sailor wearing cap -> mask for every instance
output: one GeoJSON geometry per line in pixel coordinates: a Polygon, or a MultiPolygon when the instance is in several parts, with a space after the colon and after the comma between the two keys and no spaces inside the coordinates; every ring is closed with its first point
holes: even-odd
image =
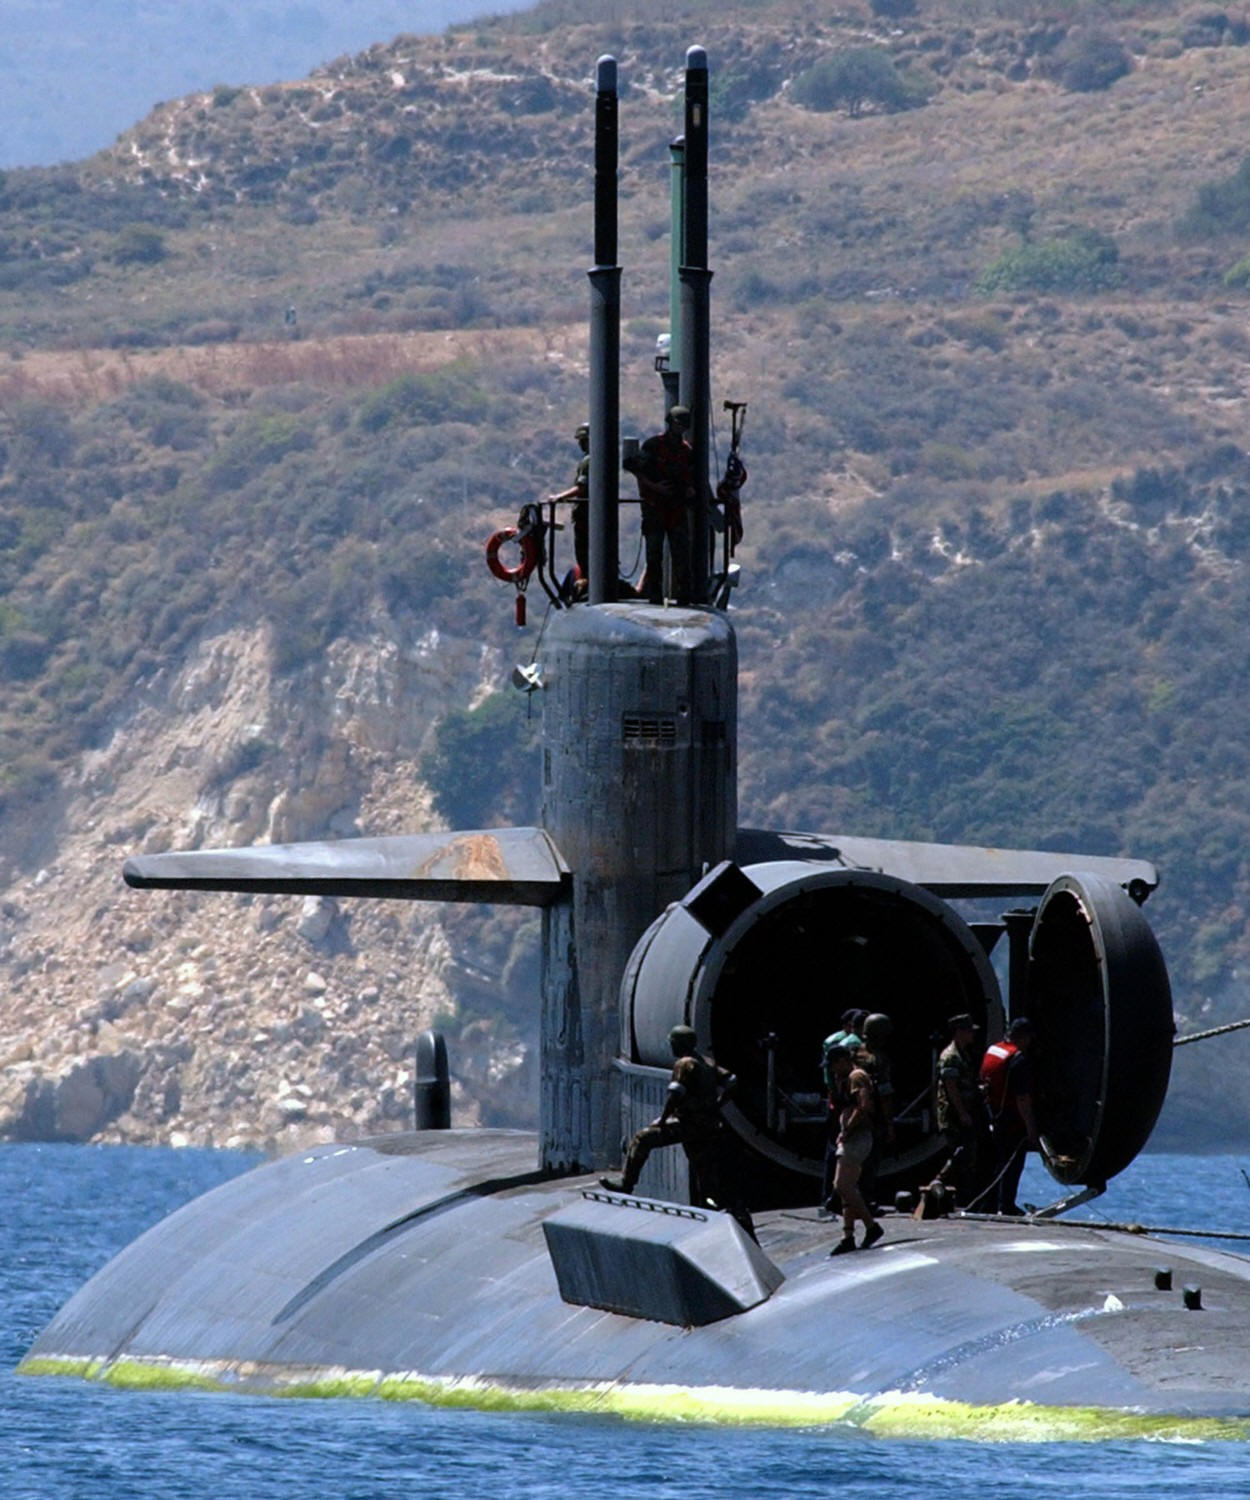
{"type": "Polygon", "coordinates": [[[664,549],[666,540],[672,565],[672,594],[678,604],[691,604],[690,535],[692,506],[695,499],[693,453],[686,436],[691,424],[690,410],[676,404],[668,409],[664,431],[644,440],[637,454],[625,458],[622,465],[636,477],[641,505],[642,529],[646,551],[646,565],[643,586],[648,601],[657,604],[663,602],[664,549]]]}
{"type": "Polygon", "coordinates": [[[582,586],[579,592],[584,594],[589,572],[588,557],[589,472],[590,468],[589,447],[590,428],[588,423],[582,422],[575,428],[574,437],[582,456],[577,465],[573,484],[565,490],[547,497],[549,502],[573,501],[572,514],[575,562],[578,572],[576,583],[582,586]]]}
{"type": "Polygon", "coordinates": [[[726,1165],[727,1131],[719,1111],[736,1086],[736,1076],[698,1053],[696,1032],[687,1025],[676,1025],[669,1031],[669,1043],[675,1059],[661,1116],[635,1134],[627,1147],[624,1168],[620,1182],[605,1176],[599,1182],[610,1191],[632,1193],[646,1161],[653,1149],[681,1143],[688,1159],[693,1177],[692,1201],[710,1205],[730,1212],[754,1239],[753,1221],[734,1184],[734,1175],[726,1165]]]}
{"type": "Polygon", "coordinates": [[[951,1152],[939,1175],[954,1188],[956,1201],[961,1206],[968,1206],[980,1190],[982,1168],[988,1155],[988,1124],[983,1097],[978,1080],[979,1053],[976,1046],[977,1025],[971,1014],[962,1013],[949,1018],[947,1025],[952,1039],[938,1058],[937,1116],[939,1127],[946,1137],[951,1152]]]}

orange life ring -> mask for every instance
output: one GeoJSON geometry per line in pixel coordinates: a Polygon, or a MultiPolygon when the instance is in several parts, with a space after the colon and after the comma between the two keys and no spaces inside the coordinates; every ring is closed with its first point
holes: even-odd
{"type": "Polygon", "coordinates": [[[519,540],[521,559],[516,566],[510,568],[500,561],[499,554],[501,547],[506,543],[517,539],[519,530],[515,527],[507,527],[495,532],[486,542],[486,558],[489,569],[493,575],[502,581],[520,584],[528,580],[538,564],[539,558],[538,545],[533,533],[527,531],[519,540]]]}

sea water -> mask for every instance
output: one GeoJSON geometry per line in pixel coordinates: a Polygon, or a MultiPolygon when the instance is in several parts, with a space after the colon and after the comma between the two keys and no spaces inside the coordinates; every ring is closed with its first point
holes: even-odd
{"type": "MultiPolygon", "coordinates": [[[[551,1415],[482,1413],[362,1400],[271,1399],[190,1391],[136,1392],[69,1379],[18,1377],[13,1368],[54,1311],[111,1255],[166,1212],[258,1161],[242,1153],[134,1148],[0,1145],[0,1266],[0,1500],[128,1500],[134,1496],[195,1500],[301,1500],[305,1497],[392,1497],[562,1500],[582,1496],[695,1500],[713,1496],[846,1497],[850,1500],[1028,1500],[1091,1492],[1118,1500],[1187,1493],[1194,1500],[1246,1500],[1250,1495],[1250,1443],[1157,1441],[1021,1444],[881,1439],[841,1427],[777,1430],[551,1415]]],[[[1250,1149],[1242,1156],[1145,1155],[1077,1217],[1250,1233],[1250,1149]]],[[[1022,1201],[1049,1202],[1058,1190],[1032,1163],[1021,1188],[1022,1201]]],[[[1223,1247],[1250,1252],[1250,1242],[1212,1240],[1223,1247]]]]}

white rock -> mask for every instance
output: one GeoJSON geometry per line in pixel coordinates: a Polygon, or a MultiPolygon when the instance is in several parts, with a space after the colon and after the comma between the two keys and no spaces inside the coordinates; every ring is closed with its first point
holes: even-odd
{"type": "Polygon", "coordinates": [[[296,930],[300,937],[313,946],[318,946],[324,942],[337,915],[337,906],[333,898],[310,896],[304,900],[296,930]]]}

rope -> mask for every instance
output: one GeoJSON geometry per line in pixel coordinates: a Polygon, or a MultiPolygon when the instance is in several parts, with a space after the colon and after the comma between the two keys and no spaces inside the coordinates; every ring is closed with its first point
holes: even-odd
{"type": "Polygon", "coordinates": [[[1147,1225],[1129,1222],[1066,1219],[1056,1218],[1045,1222],[1061,1227],[1097,1228],[1138,1235],[1163,1234],[1175,1236],[1240,1241],[1250,1241],[1250,1232],[1229,1231],[1207,1228],[1194,1229],[1171,1226],[1147,1225]]]}
{"type": "Polygon", "coordinates": [[[1230,1033],[1250,1027],[1250,1019],[1244,1019],[1195,1033],[1173,1038],[1173,1046],[1177,1047],[1198,1041],[1230,1033]]]}
{"type": "Polygon", "coordinates": [[[529,664],[533,666],[537,658],[543,637],[554,607],[554,601],[548,599],[547,607],[535,641],[529,664]]]}
{"type": "Polygon", "coordinates": [[[979,1195],[968,1204],[965,1212],[970,1212],[984,1199],[994,1192],[1003,1178],[1013,1166],[1019,1156],[1027,1150],[1027,1141],[1020,1144],[993,1180],[979,1195]]]}

